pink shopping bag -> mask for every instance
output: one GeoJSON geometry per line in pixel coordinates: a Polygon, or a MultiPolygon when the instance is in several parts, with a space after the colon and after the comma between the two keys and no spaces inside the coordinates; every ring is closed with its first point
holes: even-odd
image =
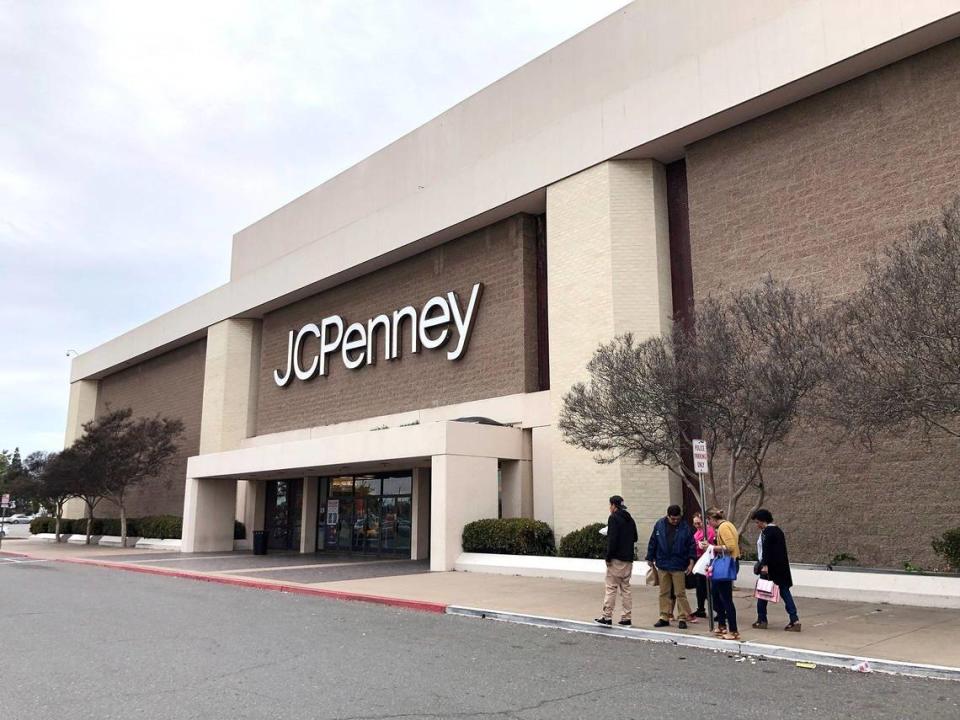
{"type": "Polygon", "coordinates": [[[762,578],[758,578],[753,597],[775,603],[780,601],[780,593],[779,586],[774,582],[762,578]]]}

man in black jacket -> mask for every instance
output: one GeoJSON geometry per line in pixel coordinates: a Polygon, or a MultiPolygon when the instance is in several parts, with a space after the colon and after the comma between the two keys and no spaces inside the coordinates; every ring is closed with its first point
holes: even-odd
{"type": "Polygon", "coordinates": [[[623,498],[617,494],[609,498],[610,508],[607,530],[607,542],[605,592],[601,617],[596,618],[596,622],[605,625],[612,625],[612,617],[618,590],[621,597],[622,614],[618,625],[631,626],[632,596],[630,585],[634,556],[634,546],[638,539],[636,524],[623,503],[623,498]]]}

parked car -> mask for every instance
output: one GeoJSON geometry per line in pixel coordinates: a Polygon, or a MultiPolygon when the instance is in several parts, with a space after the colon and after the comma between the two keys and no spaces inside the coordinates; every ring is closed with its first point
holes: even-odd
{"type": "Polygon", "coordinates": [[[34,515],[24,514],[15,514],[6,518],[4,521],[7,524],[29,524],[35,517],[34,515]]]}

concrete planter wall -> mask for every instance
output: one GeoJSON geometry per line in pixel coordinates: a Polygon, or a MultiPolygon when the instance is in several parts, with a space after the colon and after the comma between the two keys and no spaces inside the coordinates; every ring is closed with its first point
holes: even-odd
{"type": "MultiPolygon", "coordinates": [[[[960,576],[940,575],[923,575],[911,573],[830,569],[813,566],[792,566],[794,596],[862,602],[885,603],[938,608],[960,609],[960,576]]],[[[472,553],[461,553],[454,568],[459,571],[548,578],[603,583],[605,575],[605,563],[601,560],[593,560],[538,556],[520,556],[472,553]]],[[[752,588],[755,581],[751,563],[743,563],[737,587],[752,588]]],[[[646,566],[642,561],[637,563],[637,576],[646,566]]],[[[641,576],[634,579],[635,584],[643,584],[641,576]]]]}
{"type": "MultiPolygon", "coordinates": [[[[99,545],[111,547],[122,547],[122,536],[109,536],[105,535],[100,538],[99,545]]],[[[127,548],[134,548],[141,538],[132,536],[127,536],[127,548]]]]}
{"type": "MultiPolygon", "coordinates": [[[[44,542],[53,543],[57,542],[55,533],[41,533],[37,534],[32,534],[28,540],[32,542],[44,542]]],[[[61,533],[60,537],[62,542],[68,541],[71,536],[70,534],[65,534],[61,533]]]]}
{"type": "Polygon", "coordinates": [[[169,539],[147,538],[140,538],[136,544],[136,549],[154,549],[172,551],[180,551],[181,547],[181,539],[169,539]]]}
{"type": "MultiPolygon", "coordinates": [[[[87,544],[87,538],[86,534],[74,534],[69,536],[66,543],[83,545],[87,544]]],[[[97,545],[102,536],[98,535],[90,535],[90,545],[97,545]]]]}
{"type": "Polygon", "coordinates": [[[960,609],[960,576],[871,571],[865,572],[855,570],[829,569],[806,566],[791,566],[794,585],[793,594],[799,597],[874,602],[942,608],[960,609]]]}

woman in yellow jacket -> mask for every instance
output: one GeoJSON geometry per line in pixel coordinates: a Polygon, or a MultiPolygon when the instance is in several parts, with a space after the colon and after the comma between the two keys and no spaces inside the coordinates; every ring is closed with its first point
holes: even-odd
{"type": "MultiPolygon", "coordinates": [[[[741,639],[738,630],[736,611],[733,600],[733,588],[734,580],[712,581],[714,599],[718,624],[715,633],[724,639],[737,641],[741,639]]],[[[738,571],[740,553],[739,534],[735,525],[731,522],[725,519],[723,511],[717,508],[710,508],[707,512],[708,521],[716,530],[716,544],[712,547],[716,555],[725,554],[734,558],[735,566],[738,571]]],[[[701,547],[705,549],[707,542],[700,542],[701,547]]]]}

